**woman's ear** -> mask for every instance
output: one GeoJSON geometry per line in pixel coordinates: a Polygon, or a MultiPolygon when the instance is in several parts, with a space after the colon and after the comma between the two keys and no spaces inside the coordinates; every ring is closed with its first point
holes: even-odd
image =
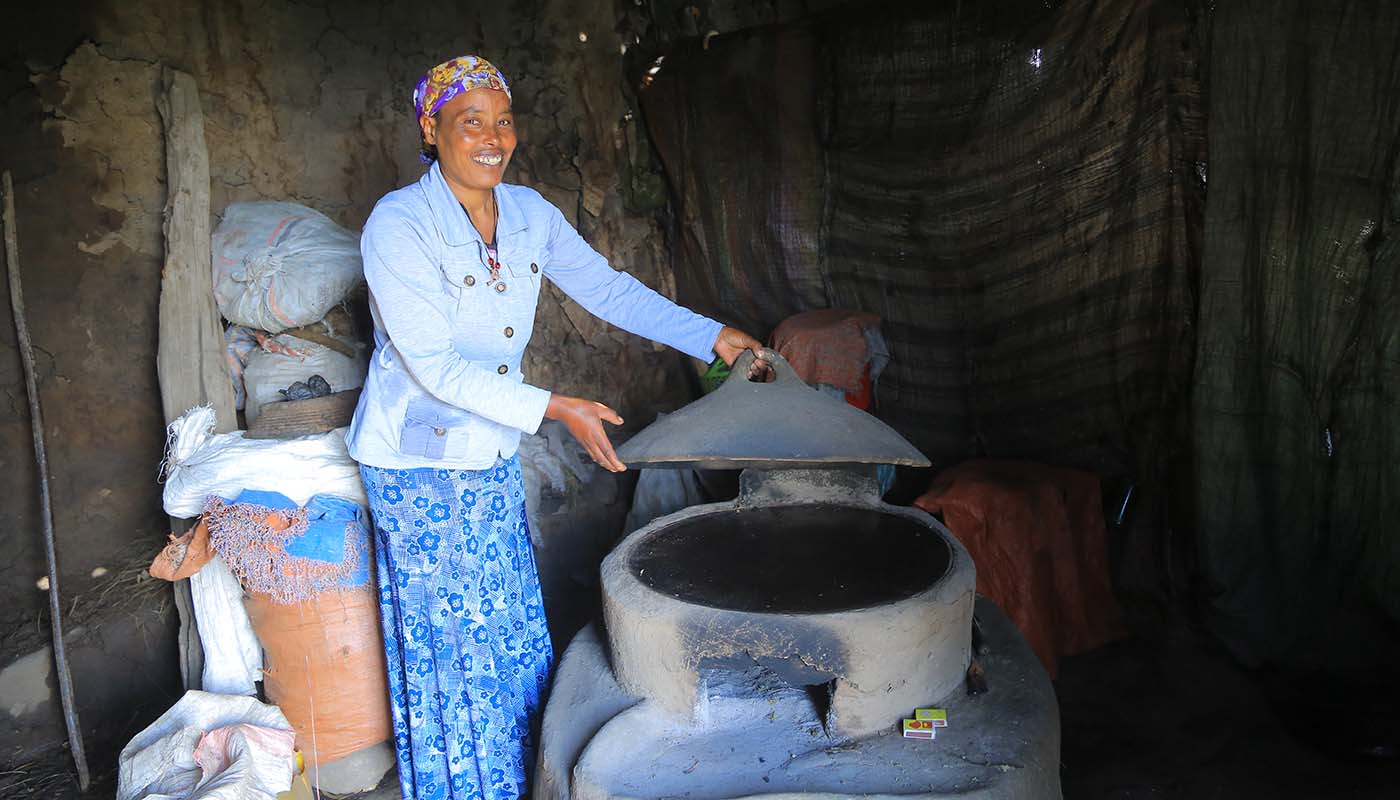
{"type": "Polygon", "coordinates": [[[437,121],[435,117],[425,115],[419,118],[420,128],[424,142],[430,146],[436,146],[436,123],[437,121]]]}

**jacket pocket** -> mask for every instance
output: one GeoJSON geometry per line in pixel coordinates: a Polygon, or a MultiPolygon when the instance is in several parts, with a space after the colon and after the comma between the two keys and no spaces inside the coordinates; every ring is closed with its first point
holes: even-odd
{"type": "Polygon", "coordinates": [[[471,296],[487,288],[486,283],[490,273],[485,261],[485,251],[478,242],[470,242],[463,245],[445,246],[439,268],[446,293],[456,300],[471,296]]]}
{"type": "Polygon", "coordinates": [[[454,409],[443,409],[440,404],[426,398],[411,400],[406,408],[398,447],[401,454],[433,459],[443,459],[449,436],[461,446],[460,440],[466,436],[464,414],[454,409]]]}
{"type": "Polygon", "coordinates": [[[539,248],[528,243],[513,247],[504,253],[502,259],[505,263],[507,271],[516,279],[532,278],[537,282],[543,274],[543,259],[539,248]]]}

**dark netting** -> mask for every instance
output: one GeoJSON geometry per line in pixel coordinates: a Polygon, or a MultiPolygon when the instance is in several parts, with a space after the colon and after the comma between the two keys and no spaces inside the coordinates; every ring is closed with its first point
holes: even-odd
{"type": "Polygon", "coordinates": [[[800,24],[750,30],[674,47],[640,99],[674,190],[679,229],[674,252],[682,300],[764,333],[793,312],[832,305],[878,313],[893,357],[878,386],[880,414],[943,466],[973,456],[1022,457],[1115,471],[1159,487],[1190,383],[1197,251],[1191,232],[1200,230],[1204,134],[1191,25],[1180,2],[1055,2],[1004,1],[853,4],[800,24]]]}
{"type": "MultiPolygon", "coordinates": [[[[1329,631],[1350,624],[1337,609],[1379,605],[1400,620],[1400,336],[1400,242],[1393,233],[1400,220],[1400,4],[1382,1],[1317,3],[1238,0],[1217,6],[1211,51],[1210,179],[1195,391],[1193,395],[1196,521],[1223,634],[1244,654],[1272,660],[1298,656],[1326,661],[1338,656],[1323,645],[1329,631]]],[[[1351,639],[1351,648],[1368,650],[1363,640],[1351,639]]]]}
{"type": "Polygon", "coordinates": [[[832,304],[879,313],[894,358],[881,384],[881,407],[891,422],[937,456],[1027,456],[1054,462],[1097,463],[1103,450],[1155,454],[1189,377],[1194,257],[1187,232],[1188,200],[1201,141],[1188,31],[1174,3],[1067,3],[1054,11],[1035,3],[936,4],[913,15],[895,10],[856,26],[834,22],[826,28],[829,192],[824,270],[832,304]]]}
{"type": "Polygon", "coordinates": [[[739,33],[716,40],[707,50],[697,41],[680,46],[668,56],[652,85],[641,93],[648,125],[672,186],[678,226],[676,243],[678,293],[691,305],[753,331],[766,332],[792,313],[827,306],[823,274],[818,265],[823,204],[823,153],[817,139],[815,62],[816,36],[805,28],[739,33]]]}
{"type": "Polygon", "coordinates": [[[1176,503],[1195,524],[1208,591],[1225,637],[1245,656],[1288,661],[1349,610],[1381,607],[1400,620],[1400,341],[1400,246],[1390,232],[1400,220],[1400,4],[1378,0],[1243,0],[1211,5],[1210,26],[1192,24],[1199,3],[1161,0],[951,2],[854,4],[801,25],[759,29],[676,47],[642,101],[677,197],[680,231],[675,254],[683,300],[764,332],[793,311],[833,305],[878,313],[894,357],[879,386],[881,414],[941,464],[980,454],[1110,469],[1115,459],[1146,486],[1150,508],[1162,509],[1167,464],[1195,465],[1175,476],[1176,503]],[[1210,42],[1210,211],[1204,221],[1205,141],[1196,39],[1210,42]]]}

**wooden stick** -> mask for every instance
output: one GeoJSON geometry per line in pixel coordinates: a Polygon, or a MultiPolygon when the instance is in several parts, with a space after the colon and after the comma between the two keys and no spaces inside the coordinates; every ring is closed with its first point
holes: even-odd
{"type": "Polygon", "coordinates": [[[354,347],[330,335],[321,323],[317,322],[310,325],[284,330],[283,334],[288,335],[323,346],[348,357],[355,358],[358,354],[354,347]]]}
{"type": "MultiPolygon", "coordinates": [[[[224,358],[224,335],[213,293],[209,222],[210,183],[207,148],[198,89],[191,75],[166,67],[161,74],[161,91],[155,102],[164,126],[167,174],[164,218],[165,256],[160,292],[156,368],[166,424],[196,406],[208,403],[216,410],[216,433],[238,429],[233,392],[224,358]]],[[[180,625],[179,640],[182,675],[186,688],[201,688],[204,662],[189,580],[172,583],[180,625]]],[[[178,534],[191,527],[192,522],[172,519],[172,530],[178,534]]]]}
{"type": "Polygon", "coordinates": [[[210,182],[208,158],[198,90],[191,75],[166,67],[162,74],[162,92],[157,98],[157,108],[165,127],[167,178],[167,196],[164,214],[165,254],[158,316],[157,372],[166,424],[198,405],[212,404],[216,415],[216,433],[237,430],[234,396],[225,358],[224,328],[214,299],[210,239],[210,182]]]}
{"type": "Polygon", "coordinates": [[[77,769],[80,789],[86,792],[91,781],[83,745],[82,736],[63,636],[51,499],[44,433],[32,345],[27,325],[18,260],[17,234],[11,173],[6,170],[3,174],[4,213],[4,235],[10,294],[18,347],[22,359],[30,410],[35,456],[39,474],[42,521],[48,572],[50,613],[54,656],[56,663],[62,706],[70,747],[77,769]]]}

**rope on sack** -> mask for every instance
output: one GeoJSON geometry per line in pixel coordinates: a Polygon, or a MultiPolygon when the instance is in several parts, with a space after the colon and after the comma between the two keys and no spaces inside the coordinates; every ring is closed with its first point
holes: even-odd
{"type": "Polygon", "coordinates": [[[203,446],[213,432],[216,425],[216,415],[212,405],[204,404],[193,408],[167,425],[164,451],[165,455],[160,464],[157,479],[162,482],[178,467],[184,463],[203,446]]]}

